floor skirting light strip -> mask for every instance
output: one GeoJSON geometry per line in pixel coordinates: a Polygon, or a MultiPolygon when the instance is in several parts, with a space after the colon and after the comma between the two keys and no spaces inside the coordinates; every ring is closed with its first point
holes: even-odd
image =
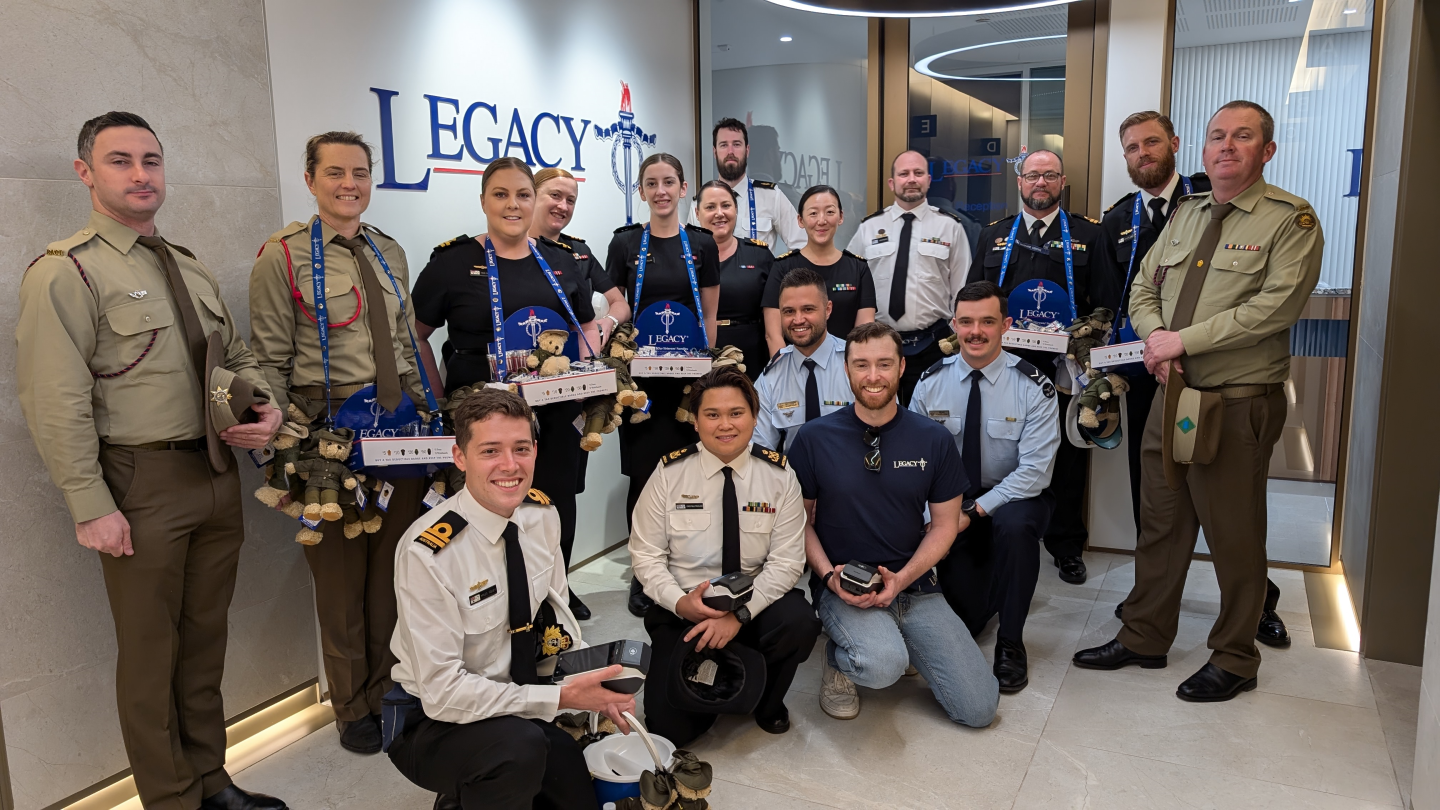
{"type": "Polygon", "coordinates": [[[1358,652],[1360,644],[1360,634],[1352,600],[1343,574],[1323,574],[1307,571],[1304,575],[1305,587],[1316,647],[1358,652]]]}

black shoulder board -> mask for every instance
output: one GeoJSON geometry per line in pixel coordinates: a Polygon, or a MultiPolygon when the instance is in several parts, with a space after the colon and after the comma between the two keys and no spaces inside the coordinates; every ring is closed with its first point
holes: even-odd
{"type": "Polygon", "coordinates": [[[421,543],[431,549],[433,553],[437,553],[447,547],[457,534],[468,525],[468,521],[458,513],[451,510],[415,538],[415,542],[421,543]]]}
{"type": "Polygon", "coordinates": [[[556,246],[568,252],[573,252],[573,248],[569,244],[555,240],[550,239],[542,235],[536,240],[542,244],[546,244],[556,246]]]}
{"type": "Polygon", "coordinates": [[[547,495],[537,488],[532,488],[528,490],[524,503],[537,504],[543,506],[551,506],[551,499],[547,495]]]}
{"type": "Polygon", "coordinates": [[[858,261],[865,262],[863,258],[853,253],[847,249],[842,249],[842,255],[850,257],[858,261]]]}
{"type": "Polygon", "coordinates": [[[563,233],[560,234],[560,240],[573,246],[577,244],[584,245],[586,244],[585,240],[579,237],[563,233]]]}
{"type": "Polygon", "coordinates": [[[693,224],[686,224],[686,228],[692,231],[709,235],[713,235],[713,232],[701,226],[693,224]]]}
{"type": "Polygon", "coordinates": [[[692,444],[662,455],[661,460],[662,465],[666,465],[690,455],[698,450],[698,444],[692,444]]]}
{"type": "Polygon", "coordinates": [[[762,188],[773,189],[777,186],[773,181],[755,180],[751,181],[754,186],[762,188]]]}
{"type": "Polygon", "coordinates": [[[797,249],[798,250],[791,250],[775,258],[777,261],[784,260],[797,255],[801,252],[797,249]]]}
{"type": "Polygon", "coordinates": [[[763,376],[776,366],[781,358],[782,352],[777,351],[774,356],[770,359],[765,367],[762,371],[760,376],[763,376]]]}
{"type": "Polygon", "coordinates": [[[364,229],[384,237],[392,241],[396,241],[395,239],[374,226],[366,223],[361,225],[364,229]]]}
{"type": "Polygon", "coordinates": [[[1023,358],[1014,367],[1040,387],[1043,395],[1047,398],[1053,398],[1055,394],[1055,388],[1052,382],[1034,366],[1023,358]]]}
{"type": "Polygon", "coordinates": [[[944,364],[944,358],[938,360],[923,372],[920,378],[922,380],[926,379],[932,375],[938,373],[942,368],[944,364]]]}
{"type": "Polygon", "coordinates": [[[433,249],[432,254],[449,248],[454,245],[464,243],[473,239],[464,233],[456,237],[439,244],[433,249]]]}
{"type": "Polygon", "coordinates": [[[936,208],[937,212],[954,220],[955,221],[963,224],[963,220],[958,213],[936,208]]]}
{"type": "Polygon", "coordinates": [[[614,233],[618,234],[632,230],[638,229],[643,227],[643,223],[631,223],[615,229],[614,233]]]}
{"type": "Polygon", "coordinates": [[[1104,214],[1108,214],[1112,210],[1130,200],[1136,192],[1130,192],[1122,197],[1104,211],[1104,214]]]}
{"type": "Polygon", "coordinates": [[[1082,216],[1083,219],[1097,225],[1101,224],[1100,220],[1087,216],[1082,216]]]}
{"type": "Polygon", "coordinates": [[[752,239],[744,237],[738,237],[737,241],[741,243],[761,248],[768,248],[768,245],[764,241],[756,239],[752,239]]]}
{"type": "Polygon", "coordinates": [[[195,254],[187,248],[170,242],[167,239],[165,243],[175,250],[188,257],[193,260],[197,260],[195,254]]]}
{"type": "Polygon", "coordinates": [[[756,445],[752,445],[752,455],[775,465],[783,469],[786,465],[788,459],[782,453],[756,445]]]}
{"type": "Polygon", "coordinates": [[[986,227],[992,227],[1011,218],[1009,217],[1005,217],[1000,219],[999,219],[988,224],[986,227]]]}
{"type": "Polygon", "coordinates": [[[861,222],[865,222],[869,220],[879,216],[886,210],[882,208],[867,216],[862,219],[861,222]]]}

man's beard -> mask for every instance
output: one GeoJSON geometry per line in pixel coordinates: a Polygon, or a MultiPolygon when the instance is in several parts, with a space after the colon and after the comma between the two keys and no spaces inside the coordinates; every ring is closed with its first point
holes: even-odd
{"type": "Polygon", "coordinates": [[[1033,194],[1029,196],[1022,196],[1022,200],[1027,207],[1035,211],[1046,211],[1057,205],[1059,201],[1059,195],[1051,195],[1048,200],[1041,202],[1033,194]]]}
{"type": "Polygon", "coordinates": [[[851,387],[857,400],[867,409],[876,411],[884,409],[888,403],[894,400],[899,388],[898,380],[893,385],[888,386],[886,392],[879,395],[872,395],[861,388],[851,387]],[[870,398],[875,396],[874,401],[870,398]]]}
{"type": "Polygon", "coordinates": [[[902,187],[901,191],[897,194],[897,198],[902,201],[908,203],[917,203],[926,199],[925,191],[919,187],[912,187],[908,188],[902,187]]]}
{"type": "Polygon", "coordinates": [[[1168,151],[1155,163],[1142,169],[1134,169],[1127,163],[1127,171],[1133,184],[1142,189],[1154,188],[1165,184],[1175,171],[1176,165],[1174,153],[1168,151]]]}
{"type": "Polygon", "coordinates": [[[815,345],[825,337],[827,333],[823,328],[818,329],[812,328],[808,338],[805,342],[798,341],[790,333],[787,329],[786,336],[796,348],[804,349],[815,345]]]}
{"type": "Polygon", "coordinates": [[[746,174],[748,160],[742,158],[733,164],[723,161],[717,166],[721,179],[729,183],[733,183],[737,181],[746,174]],[[733,165],[734,169],[729,167],[733,165]]]}

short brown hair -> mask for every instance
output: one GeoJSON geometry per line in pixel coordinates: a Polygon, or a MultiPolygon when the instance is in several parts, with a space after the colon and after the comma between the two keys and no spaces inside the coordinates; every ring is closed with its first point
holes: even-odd
{"type": "MultiPolygon", "coordinates": [[[[145,129],[155,136],[158,144],[158,136],[146,120],[137,114],[121,111],[112,111],[90,119],[83,124],[77,139],[77,156],[88,165],[92,164],[93,150],[96,137],[103,130],[114,127],[131,126],[145,129]]],[[[163,144],[161,150],[163,154],[163,144]]]]}
{"type": "Polygon", "coordinates": [[[876,340],[888,338],[894,342],[898,354],[903,357],[903,341],[900,335],[893,327],[878,321],[873,321],[855,326],[846,337],[845,358],[847,363],[850,355],[850,345],[857,343],[864,343],[876,340]]]}
{"type": "Polygon", "coordinates": [[[366,155],[368,166],[373,169],[373,149],[360,134],[352,131],[330,131],[308,138],[305,149],[305,173],[313,178],[316,170],[320,147],[329,144],[351,145],[361,147],[366,155]]]}
{"type": "Polygon", "coordinates": [[[484,195],[494,174],[501,170],[512,169],[520,171],[530,180],[532,188],[536,186],[535,177],[530,166],[518,158],[510,156],[505,156],[492,161],[486,166],[482,179],[481,195],[484,195]]]}
{"type": "Polygon", "coordinates": [[[1261,119],[1262,144],[1267,144],[1273,141],[1274,131],[1274,120],[1270,113],[1262,106],[1257,103],[1246,100],[1235,100],[1223,105],[1211,116],[1211,120],[1222,111],[1232,109],[1243,109],[1255,111],[1261,119]]]}
{"type": "Polygon", "coordinates": [[[453,414],[456,440],[463,450],[471,440],[472,426],[495,414],[525,420],[530,424],[532,440],[538,440],[538,429],[531,407],[518,395],[507,390],[483,387],[476,389],[462,401],[453,414]]]}
{"type": "Polygon", "coordinates": [[[1125,133],[1129,128],[1152,121],[1158,122],[1169,138],[1175,137],[1175,131],[1172,121],[1165,115],[1155,110],[1148,110],[1130,114],[1122,121],[1119,127],[1118,134],[1123,139],[1125,133]]]}
{"type": "Polygon", "coordinates": [[[689,385],[693,412],[698,412],[703,402],[703,396],[706,391],[721,388],[734,388],[740,390],[752,414],[758,416],[758,396],[752,383],[746,375],[733,366],[726,366],[713,369],[689,385]]]}

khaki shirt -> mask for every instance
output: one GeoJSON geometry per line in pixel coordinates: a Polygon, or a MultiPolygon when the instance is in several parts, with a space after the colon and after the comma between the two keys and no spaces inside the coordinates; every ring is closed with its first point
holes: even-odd
{"type": "MultiPolygon", "coordinates": [[[[1304,200],[1260,179],[1232,200],[1236,208],[1223,222],[1221,237],[1203,284],[1191,326],[1179,331],[1185,350],[1182,363],[1188,385],[1204,388],[1230,384],[1284,383],[1290,372],[1290,333],[1319,278],[1324,239],[1314,209],[1304,200]]],[[[1184,197],[1153,248],[1147,253],[1132,283],[1130,309],[1136,334],[1144,338],[1156,329],[1169,327],[1193,253],[1210,221],[1211,192],[1184,197]]]]}
{"type": "MultiPolygon", "coordinates": [[[[306,223],[294,222],[272,235],[262,248],[253,266],[250,284],[251,342],[257,359],[276,397],[275,406],[286,409],[289,389],[304,386],[324,386],[325,379],[315,314],[311,261],[310,228],[313,218],[306,223]],[[288,272],[285,246],[290,251],[288,272]]],[[[376,375],[368,315],[362,278],[351,250],[334,242],[340,234],[322,222],[322,237],[325,242],[325,281],[329,323],[330,385],[335,386],[375,382],[376,375]]],[[[367,255],[382,288],[391,328],[388,338],[395,355],[401,383],[417,403],[425,403],[410,337],[415,322],[409,299],[408,264],[399,244],[370,225],[362,226],[381,251],[405,297],[403,314],[395,288],[374,255],[367,255]]]]}
{"type": "MultiPolygon", "coordinates": [[[[159,259],[152,250],[137,244],[138,232],[94,211],[86,228],[68,239],[51,244],[25,273],[20,288],[20,317],[16,332],[19,397],[31,434],[55,484],[64,492],[72,518],[78,523],[111,514],[118,509],[102,477],[98,456],[101,442],[120,445],[197,439],[205,435],[201,390],[188,347],[184,326],[159,259]]],[[[264,392],[270,391],[250,351],[242,340],[213,275],[184,248],[170,246],[206,334],[219,330],[226,349],[225,366],[264,392]]]]}

